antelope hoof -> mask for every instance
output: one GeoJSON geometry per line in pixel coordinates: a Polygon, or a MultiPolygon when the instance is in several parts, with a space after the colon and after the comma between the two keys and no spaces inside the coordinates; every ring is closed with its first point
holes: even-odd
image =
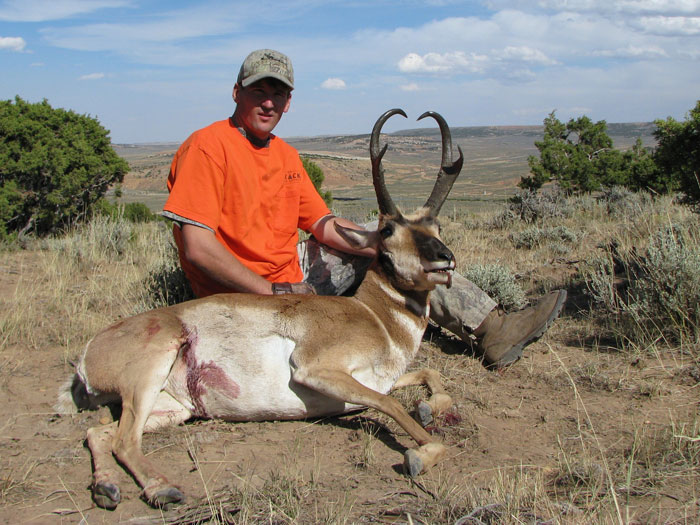
{"type": "Polygon", "coordinates": [[[445,454],[447,450],[445,446],[440,443],[435,442],[428,443],[416,449],[408,449],[404,455],[404,471],[408,476],[413,478],[426,471],[438,462],[445,454]]]}
{"type": "Polygon", "coordinates": [[[404,463],[403,465],[405,474],[412,478],[417,477],[423,470],[423,462],[414,449],[410,449],[405,452],[404,457],[404,463]]]}
{"type": "Polygon", "coordinates": [[[433,416],[436,417],[448,411],[451,407],[453,403],[452,398],[446,394],[439,393],[432,395],[428,402],[432,409],[433,416]]]}
{"type": "Polygon", "coordinates": [[[178,489],[170,485],[161,485],[161,488],[150,488],[144,489],[142,496],[151,506],[165,510],[169,510],[173,506],[184,502],[185,498],[184,494],[178,489]]]}
{"type": "Polygon", "coordinates": [[[414,415],[414,418],[424,427],[430,424],[433,420],[433,409],[426,401],[422,400],[416,404],[414,415]]]}
{"type": "Polygon", "coordinates": [[[96,483],[93,488],[93,499],[96,505],[104,509],[111,510],[115,509],[121,500],[119,487],[113,483],[103,482],[101,483],[96,483]]]}

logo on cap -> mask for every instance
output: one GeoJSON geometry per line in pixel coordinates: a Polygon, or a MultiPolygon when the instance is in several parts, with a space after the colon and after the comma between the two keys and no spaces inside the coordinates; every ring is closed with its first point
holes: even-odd
{"type": "Polygon", "coordinates": [[[277,51],[269,49],[263,49],[254,51],[247,56],[242,65],[237,80],[238,84],[245,87],[263,78],[274,78],[281,81],[292,89],[294,88],[294,75],[291,60],[285,55],[277,51]]]}

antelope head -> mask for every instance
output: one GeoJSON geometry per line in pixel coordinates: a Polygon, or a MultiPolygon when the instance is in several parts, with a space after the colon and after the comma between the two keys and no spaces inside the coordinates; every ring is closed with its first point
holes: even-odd
{"type": "Polygon", "coordinates": [[[394,203],[386,187],[382,162],[387,146],[380,148],[379,141],[381,129],[386,121],[395,114],[406,115],[401,109],[392,109],[383,114],[374,125],[370,141],[370,153],[374,186],[380,213],[377,232],[358,232],[337,226],[338,232],[350,242],[359,247],[373,246],[377,251],[377,262],[396,288],[403,290],[430,291],[437,285],[451,286],[451,272],[455,267],[455,257],[440,239],[440,228],[437,216],[462,167],[464,155],[458,146],[459,158],[452,162],[452,144],[450,130],[442,116],[434,112],[426,112],[418,118],[434,117],[440,127],[442,140],[442,161],[435,185],[425,204],[411,215],[404,215],[394,203]]]}

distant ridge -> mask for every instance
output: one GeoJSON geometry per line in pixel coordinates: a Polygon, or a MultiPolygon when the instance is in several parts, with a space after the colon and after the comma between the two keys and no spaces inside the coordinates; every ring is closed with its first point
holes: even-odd
{"type": "Polygon", "coordinates": [[[154,142],[125,143],[113,143],[113,146],[118,146],[124,148],[149,147],[164,148],[178,148],[181,143],[175,142],[169,142],[165,141],[161,142],[154,141],[154,142]]]}
{"type": "MultiPolygon", "coordinates": [[[[450,127],[453,138],[469,138],[511,136],[523,136],[542,137],[544,125],[503,125],[501,126],[482,126],[450,127]]],[[[607,123],[607,133],[612,136],[633,138],[640,137],[652,137],[657,126],[652,122],[639,122],[635,123],[607,123]]],[[[114,143],[113,146],[125,152],[131,149],[142,148],[150,148],[155,152],[169,149],[176,150],[181,144],[176,142],[154,141],[139,143],[114,143]]],[[[368,138],[370,133],[350,134],[340,133],[308,136],[291,136],[281,137],[288,141],[296,142],[308,140],[318,141],[354,138],[359,139],[368,138]]],[[[392,136],[415,137],[432,137],[439,136],[439,128],[435,127],[428,128],[412,128],[395,131],[387,134],[392,136]]]]}
{"type": "MultiPolygon", "coordinates": [[[[484,126],[462,127],[451,127],[452,138],[461,138],[492,137],[501,136],[512,136],[516,135],[525,136],[542,137],[544,125],[522,126],[509,126],[484,126]]],[[[622,137],[630,137],[635,138],[640,136],[645,137],[652,136],[656,126],[653,122],[644,122],[640,123],[607,123],[607,134],[622,137]]],[[[415,128],[396,131],[388,134],[395,136],[415,137],[420,136],[439,136],[439,128],[415,128]]]]}

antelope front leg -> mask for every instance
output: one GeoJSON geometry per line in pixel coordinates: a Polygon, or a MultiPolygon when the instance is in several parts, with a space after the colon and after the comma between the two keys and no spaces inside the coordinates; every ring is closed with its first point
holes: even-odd
{"type": "Polygon", "coordinates": [[[431,393],[431,397],[426,400],[421,400],[416,403],[416,418],[424,427],[431,423],[435,418],[445,412],[452,406],[453,402],[451,398],[446,392],[443,386],[439,372],[433,369],[423,369],[423,370],[407,373],[400,377],[394,385],[393,389],[407,386],[422,385],[426,385],[431,393]]]}
{"type": "Polygon", "coordinates": [[[330,397],[350,403],[367,406],[378,410],[393,418],[418,444],[419,448],[407,450],[404,456],[404,469],[409,476],[414,477],[436,464],[446,454],[447,448],[434,438],[409,415],[401,404],[395,399],[375,391],[361,384],[349,374],[341,370],[318,369],[303,370],[299,368],[293,372],[293,379],[297,382],[330,397]]]}

